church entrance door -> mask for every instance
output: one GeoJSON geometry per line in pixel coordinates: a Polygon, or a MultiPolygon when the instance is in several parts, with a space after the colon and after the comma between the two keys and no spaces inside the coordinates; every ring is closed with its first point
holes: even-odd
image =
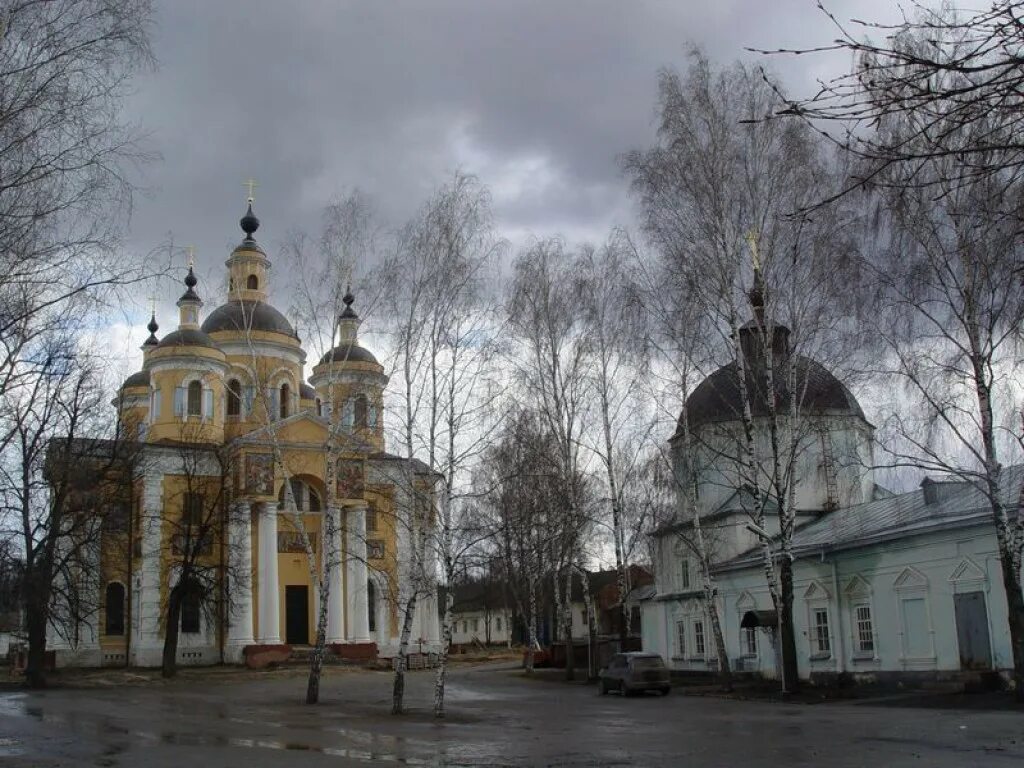
{"type": "Polygon", "coordinates": [[[979,591],[954,594],[954,603],[961,668],[967,670],[987,670],[992,668],[990,640],[986,607],[983,593],[979,591]]]}
{"type": "Polygon", "coordinates": [[[309,615],[308,585],[285,585],[286,636],[286,642],[291,645],[309,645],[308,623],[309,615]]]}

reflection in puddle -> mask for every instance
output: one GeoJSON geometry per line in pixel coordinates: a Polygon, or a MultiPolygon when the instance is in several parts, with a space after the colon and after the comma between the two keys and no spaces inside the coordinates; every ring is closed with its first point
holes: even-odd
{"type": "Polygon", "coordinates": [[[235,747],[293,751],[307,751],[366,762],[385,762],[406,765],[428,765],[427,761],[409,757],[404,757],[391,753],[384,753],[358,749],[335,747],[323,747],[300,743],[271,740],[236,738],[227,739],[228,745],[235,747]]]}
{"type": "MultiPolygon", "coordinates": [[[[337,735],[352,746],[323,746],[289,740],[233,737],[223,734],[178,730],[153,731],[129,729],[107,717],[90,717],[88,713],[58,714],[43,708],[37,700],[32,700],[24,693],[0,695],[0,716],[29,717],[45,723],[61,724],[79,732],[84,728],[95,733],[103,749],[97,765],[113,765],[114,759],[128,749],[125,736],[137,742],[186,747],[223,747],[311,752],[366,763],[385,763],[408,766],[445,765],[442,757],[418,758],[400,754],[410,748],[424,747],[431,751],[437,746],[422,740],[336,726],[311,727],[309,723],[299,725],[270,720],[239,717],[222,717],[230,722],[265,727],[309,730],[337,735]]],[[[25,755],[26,751],[19,739],[0,737],[0,757],[25,755]]]]}
{"type": "Polygon", "coordinates": [[[25,754],[23,749],[22,749],[18,740],[13,738],[0,737],[0,756],[16,756],[25,754]]]}

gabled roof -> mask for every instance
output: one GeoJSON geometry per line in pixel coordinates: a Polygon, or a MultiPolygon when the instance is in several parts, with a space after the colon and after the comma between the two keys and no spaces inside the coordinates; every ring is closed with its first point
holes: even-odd
{"type": "MultiPolygon", "coordinates": [[[[929,501],[923,488],[836,510],[796,530],[793,536],[794,555],[867,546],[881,541],[962,526],[983,524],[991,520],[991,506],[979,483],[957,482],[957,489],[948,487],[942,497],[929,501]]],[[[1001,501],[1009,510],[1017,507],[1024,477],[1024,465],[1003,467],[1001,475],[1001,501]]],[[[754,549],[716,566],[715,570],[741,568],[760,563],[760,549],[754,549]]]]}

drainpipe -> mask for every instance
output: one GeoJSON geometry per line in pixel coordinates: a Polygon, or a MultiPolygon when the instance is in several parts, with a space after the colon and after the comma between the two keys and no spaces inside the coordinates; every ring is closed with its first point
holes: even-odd
{"type": "MultiPolygon", "coordinates": [[[[841,673],[845,671],[846,664],[845,647],[845,632],[843,626],[843,620],[844,612],[842,604],[842,596],[839,589],[837,565],[834,558],[830,558],[832,587],[835,599],[837,613],[836,620],[836,672],[841,673]]],[[[825,563],[825,551],[821,550],[821,562],[825,563]]]]}

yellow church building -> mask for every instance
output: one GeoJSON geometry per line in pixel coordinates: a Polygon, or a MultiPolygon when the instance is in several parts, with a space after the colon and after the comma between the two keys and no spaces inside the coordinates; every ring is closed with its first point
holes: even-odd
{"type": "Polygon", "coordinates": [[[396,653],[414,568],[426,576],[412,627],[411,651],[433,654],[440,644],[436,595],[428,551],[435,476],[424,463],[387,453],[384,438],[384,391],[389,379],[373,354],[359,343],[359,320],[350,291],[336,325],[336,345],[305,374],[306,354],[291,322],[268,302],[270,259],[253,236],[259,226],[251,204],[240,223],[245,236],[227,259],[227,301],[204,316],[201,289],[190,265],[179,301],[179,327],[159,339],[155,316],[150,321],[141,370],[125,379],[115,399],[121,431],[135,446],[120,501],[104,505],[102,544],[96,548],[95,608],[71,631],[50,633],[57,664],[159,666],[167,629],[168,601],[185,572],[198,586],[184,596],[180,613],[177,658],[179,664],[258,663],[287,658],[293,649],[315,642],[320,592],[308,563],[311,556],[327,581],[327,644],[337,656],[353,658],[390,657],[396,653]]]}

